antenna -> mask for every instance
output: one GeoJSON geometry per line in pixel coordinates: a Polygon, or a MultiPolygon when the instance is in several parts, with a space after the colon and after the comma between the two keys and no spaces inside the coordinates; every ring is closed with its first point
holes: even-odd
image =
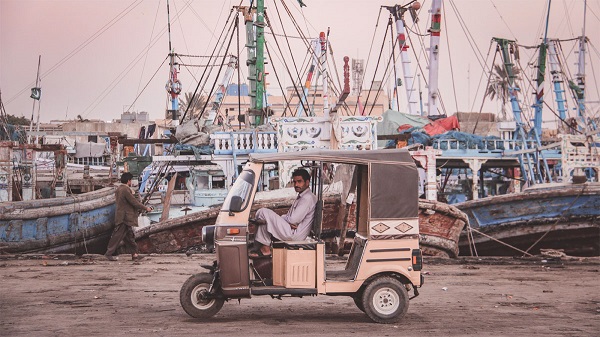
{"type": "Polygon", "coordinates": [[[364,73],[364,59],[352,59],[352,80],[353,84],[352,89],[352,95],[360,96],[362,90],[361,85],[363,79],[364,73]]]}
{"type": "Polygon", "coordinates": [[[168,34],[169,52],[173,51],[172,50],[171,39],[171,33],[170,16],[170,12],[169,1],[167,0],[167,7],[168,25],[168,34]]]}

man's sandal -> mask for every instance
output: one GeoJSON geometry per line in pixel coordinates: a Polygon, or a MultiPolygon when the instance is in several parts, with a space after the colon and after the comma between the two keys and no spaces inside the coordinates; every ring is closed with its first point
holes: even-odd
{"type": "Polygon", "coordinates": [[[249,255],[249,258],[253,259],[260,258],[271,258],[272,256],[272,254],[271,253],[267,254],[264,254],[260,249],[255,252],[251,252],[249,255]]]}

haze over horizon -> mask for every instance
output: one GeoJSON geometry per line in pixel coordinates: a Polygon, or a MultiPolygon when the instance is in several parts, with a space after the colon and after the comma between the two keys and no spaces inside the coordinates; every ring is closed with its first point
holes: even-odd
{"type": "MultiPolygon", "coordinates": [[[[41,80],[40,121],[82,118],[108,120],[117,119],[123,111],[147,111],[152,119],[163,118],[168,96],[164,88],[168,75],[168,59],[167,8],[165,0],[85,0],[0,0],[0,91],[2,101],[8,114],[30,118],[32,111],[31,87],[35,84],[38,58],[41,54],[41,80]]],[[[475,44],[481,57],[490,62],[493,55],[492,37],[515,39],[523,46],[537,45],[543,36],[548,0],[507,1],[443,0],[440,74],[440,92],[448,115],[458,111],[479,111],[487,75],[471,46],[475,44]]],[[[302,0],[308,6],[300,8],[297,0],[285,0],[287,5],[305,34],[311,38],[330,27],[330,39],[338,72],[342,74],[343,57],[365,59],[366,65],[364,89],[369,87],[380,50],[389,50],[389,38],[384,35],[389,12],[380,9],[380,5],[404,4],[393,1],[343,0],[318,1],[302,0]]],[[[171,42],[176,53],[191,55],[210,55],[233,6],[239,5],[240,1],[170,0],[171,42]]],[[[588,0],[586,34],[590,41],[586,69],[587,101],[599,102],[600,54],[600,0],[588,0]]],[[[548,38],[571,39],[581,35],[583,23],[583,0],[556,0],[551,2],[548,38]]],[[[274,74],[278,73],[286,87],[293,83],[283,69],[282,59],[275,57],[267,66],[270,95],[282,95],[274,74]]],[[[305,57],[306,51],[289,19],[282,20],[299,68],[305,57]]],[[[282,1],[265,0],[269,15],[276,33],[283,34],[278,16],[287,16],[282,1]]],[[[184,93],[194,91],[203,68],[182,68],[180,74],[184,93]]],[[[570,74],[576,74],[576,40],[562,44],[570,74]]],[[[429,26],[431,1],[421,1],[419,29],[424,34],[429,26]]],[[[522,64],[531,72],[536,61],[535,49],[520,48],[522,64]]],[[[484,107],[484,112],[498,112],[500,104],[489,100],[484,107]]],[[[248,77],[245,62],[246,50],[240,49],[242,78],[248,77]]],[[[415,37],[411,46],[422,61],[424,50],[415,37]]],[[[550,78],[546,77],[546,102],[553,102],[550,78]]],[[[384,80],[384,88],[388,88],[389,79],[383,78],[380,68],[374,80],[384,80]]],[[[406,111],[406,104],[401,87],[400,111],[406,111]]],[[[282,49],[288,48],[285,38],[277,36],[282,49]]],[[[417,67],[416,56],[411,54],[413,72],[417,67]]],[[[242,27],[240,43],[243,49],[245,34],[242,27]]],[[[270,41],[271,53],[275,52],[275,44],[270,41]]],[[[329,69],[331,76],[335,79],[335,69],[329,69]]],[[[407,26],[413,23],[407,14],[407,26]]],[[[242,1],[244,7],[250,1],[242,1]]]]}

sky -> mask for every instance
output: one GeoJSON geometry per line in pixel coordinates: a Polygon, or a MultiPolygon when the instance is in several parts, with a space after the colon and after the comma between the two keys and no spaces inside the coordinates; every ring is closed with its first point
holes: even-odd
{"type": "MultiPolygon", "coordinates": [[[[168,14],[166,0],[0,0],[0,94],[7,114],[30,117],[33,109],[30,88],[35,85],[39,56],[42,94],[39,109],[41,122],[59,119],[75,119],[78,115],[88,119],[113,120],[125,111],[148,111],[151,119],[163,118],[167,103],[165,84],[168,78],[169,39],[166,31],[168,14]]],[[[492,37],[503,37],[516,40],[523,46],[534,46],[543,38],[548,0],[444,0],[440,54],[439,90],[447,113],[452,114],[457,111],[472,111],[497,112],[500,103],[482,99],[488,68],[493,58],[492,37]]],[[[375,71],[380,49],[389,56],[390,38],[384,35],[389,14],[379,6],[398,4],[394,1],[350,0],[302,0],[308,6],[300,8],[296,0],[273,1],[265,0],[268,13],[278,34],[282,34],[284,26],[298,67],[305,59],[305,49],[283,7],[284,2],[304,33],[312,38],[317,37],[319,31],[330,29],[329,40],[334,51],[335,64],[341,77],[344,55],[366,61],[365,89],[372,79],[383,80],[386,87],[390,80],[382,75],[382,65],[375,71]],[[283,24],[279,23],[278,12],[282,17],[283,24]]],[[[241,1],[170,0],[171,44],[176,53],[203,56],[210,55],[219,35],[226,30],[225,24],[233,6],[239,5],[241,1]]],[[[588,100],[598,107],[600,71],[600,0],[587,0],[586,32],[591,46],[586,67],[588,100]]],[[[551,2],[548,37],[568,40],[582,34],[584,0],[555,0],[551,2]]],[[[280,95],[279,85],[273,74],[277,72],[286,86],[291,84],[290,76],[286,75],[281,59],[290,58],[289,54],[273,60],[267,67],[269,74],[269,94],[280,95]]],[[[193,92],[204,68],[182,68],[179,77],[183,84],[183,92],[193,92]]],[[[576,46],[575,41],[565,41],[562,45],[571,74],[575,74],[576,46]]],[[[422,2],[418,29],[424,34],[429,26],[431,0],[422,2]]],[[[521,59],[527,73],[534,71],[527,63],[535,62],[534,49],[521,48],[521,59]]],[[[420,59],[425,58],[417,36],[411,45],[420,59]]],[[[401,110],[406,111],[405,99],[401,91],[401,110]]],[[[286,40],[278,37],[282,50],[287,48],[286,40]]],[[[242,58],[242,78],[248,76],[242,58]]],[[[413,71],[417,66],[415,55],[411,55],[413,71]]],[[[185,58],[190,62],[200,62],[201,58],[185,58]]],[[[272,51],[275,55],[275,44],[269,41],[272,51]]],[[[407,24],[417,31],[408,17],[407,24]]],[[[553,100],[547,93],[546,100],[553,100]]]]}

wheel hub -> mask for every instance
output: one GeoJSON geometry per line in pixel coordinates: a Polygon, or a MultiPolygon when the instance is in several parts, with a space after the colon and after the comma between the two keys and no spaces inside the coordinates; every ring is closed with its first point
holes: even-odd
{"type": "Polygon", "coordinates": [[[389,288],[380,288],[375,294],[373,298],[373,304],[375,309],[380,312],[384,314],[390,314],[396,311],[399,307],[400,300],[398,295],[393,289],[389,288]]]}
{"type": "Polygon", "coordinates": [[[197,287],[196,291],[192,292],[192,299],[195,306],[200,308],[205,307],[210,305],[213,300],[208,298],[207,299],[208,290],[203,287],[199,289],[197,287]]]}

